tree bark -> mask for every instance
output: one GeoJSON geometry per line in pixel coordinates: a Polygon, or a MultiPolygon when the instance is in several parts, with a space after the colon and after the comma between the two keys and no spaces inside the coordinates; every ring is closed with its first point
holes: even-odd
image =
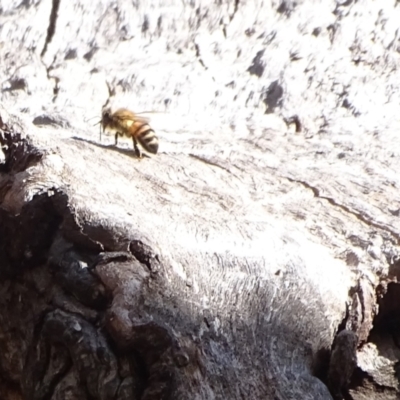
{"type": "Polygon", "coordinates": [[[198,2],[44,1],[0,4],[1,76],[0,141],[3,153],[0,171],[0,399],[78,399],[288,399],[394,399],[399,397],[399,242],[400,236],[397,162],[400,152],[398,133],[399,75],[398,3],[322,1],[296,2],[223,1],[212,5],[198,2]],[[112,144],[113,137],[98,138],[97,126],[104,105],[152,112],[150,123],[159,138],[160,150],[156,156],[137,159],[131,141],[112,144]]]}

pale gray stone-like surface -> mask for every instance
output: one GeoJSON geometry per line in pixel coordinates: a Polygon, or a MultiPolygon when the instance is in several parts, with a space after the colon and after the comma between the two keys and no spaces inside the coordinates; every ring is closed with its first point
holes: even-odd
{"type": "MultiPolygon", "coordinates": [[[[172,368],[177,379],[170,398],[223,399],[331,399],[328,389],[315,375],[325,381],[327,368],[323,353],[329,352],[339,326],[356,331],[359,341],[358,373],[364,377],[350,381],[352,398],[383,399],[398,395],[398,379],[393,358],[385,370],[367,360],[379,344],[368,340],[380,298],[386,295],[390,281],[397,285],[399,259],[400,217],[398,162],[400,155],[400,39],[399,35],[400,3],[395,1],[176,1],[78,1],[52,0],[15,2],[0,0],[1,119],[12,126],[8,113],[23,119],[23,135],[44,157],[20,170],[13,167],[3,173],[0,180],[1,208],[16,216],[37,194],[61,191],[69,201],[62,213],[64,221],[73,216],[80,228],[80,245],[88,239],[103,252],[129,251],[139,259],[131,243],[142,242],[151,249],[157,278],[148,283],[149,275],[130,261],[110,271],[103,265],[93,270],[112,295],[108,329],[116,342],[134,341],[131,334],[143,321],[161,326],[181,345],[189,360],[188,365],[172,368]],[[112,137],[104,137],[100,144],[97,122],[106,103],[115,108],[121,106],[137,111],[152,111],[151,124],[160,139],[159,155],[139,161],[133,157],[131,140],[114,149],[112,137]]],[[[156,347],[169,365],[169,351],[156,347]]],[[[160,366],[145,359],[148,371],[160,366]]],[[[388,311],[388,319],[400,312],[395,308],[388,311]]],[[[149,388],[145,398],[153,398],[149,388]]],[[[160,383],[150,381],[148,388],[160,383]]]]}

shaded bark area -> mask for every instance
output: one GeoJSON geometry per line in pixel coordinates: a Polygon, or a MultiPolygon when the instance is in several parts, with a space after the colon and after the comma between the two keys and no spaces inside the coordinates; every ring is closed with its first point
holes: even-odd
{"type": "MultiPolygon", "coordinates": [[[[74,219],[65,194],[56,190],[50,190],[45,193],[35,195],[16,216],[1,207],[0,212],[0,243],[1,265],[0,304],[1,346],[0,368],[2,377],[1,398],[48,399],[169,399],[174,382],[174,369],[188,365],[188,357],[173,340],[169,331],[154,322],[142,323],[139,316],[135,328],[123,335],[110,305],[114,294],[120,284],[121,278],[112,278],[111,274],[128,269],[137,280],[138,292],[136,302],[143,300],[139,295],[141,288],[150,278],[149,266],[141,263],[130,253],[101,252],[86,238],[89,247],[84,245],[78,226],[70,221],[74,219]]],[[[36,154],[19,135],[7,131],[2,133],[1,142],[7,153],[5,168],[8,174],[18,173],[29,167],[36,154]]],[[[139,258],[149,261],[152,257],[145,245],[136,240],[131,247],[138,250],[139,258]]],[[[138,304],[132,303],[132,313],[138,304]]]]}
{"type": "MultiPolygon", "coordinates": [[[[14,246],[2,240],[2,259],[1,270],[3,277],[1,288],[1,369],[4,382],[3,399],[9,398],[10,388],[19,387],[23,399],[73,398],[124,399],[140,398],[147,399],[169,398],[173,381],[175,363],[170,355],[172,340],[167,331],[154,323],[141,324],[138,320],[138,326],[126,337],[122,337],[111,312],[107,312],[111,295],[92,271],[96,269],[122,269],[128,267],[140,275],[147,276],[147,268],[141,264],[131,254],[96,253],[86,251],[63,238],[60,224],[63,215],[56,212],[57,195],[50,197],[46,194],[31,200],[28,219],[24,211],[8,225],[7,214],[1,214],[2,238],[8,237],[14,246]],[[25,235],[21,241],[17,241],[21,233],[35,229],[35,235],[25,235]],[[51,211],[58,216],[57,223],[52,230],[46,228],[54,223],[51,211]],[[23,260],[13,257],[14,252],[23,256],[23,260]],[[33,253],[26,256],[26,247],[33,253]],[[18,225],[18,233],[13,229],[18,225]]],[[[187,365],[187,356],[178,351],[174,352],[178,365],[187,365]]]]}

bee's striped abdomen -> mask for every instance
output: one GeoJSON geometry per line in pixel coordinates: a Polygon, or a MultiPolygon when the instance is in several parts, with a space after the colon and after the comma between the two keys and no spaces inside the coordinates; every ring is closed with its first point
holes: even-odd
{"type": "MultiPolygon", "coordinates": [[[[146,123],[141,123],[136,129],[135,136],[138,141],[143,148],[149,153],[156,154],[158,150],[158,139],[153,129],[146,123]]],[[[135,125],[137,124],[139,123],[135,123],[135,125]]]]}

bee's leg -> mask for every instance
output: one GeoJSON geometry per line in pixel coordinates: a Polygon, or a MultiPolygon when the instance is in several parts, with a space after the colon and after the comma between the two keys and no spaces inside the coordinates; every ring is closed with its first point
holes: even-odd
{"type": "Polygon", "coordinates": [[[115,135],[115,146],[117,146],[118,142],[118,138],[119,132],[116,132],[115,135]]]}
{"type": "Polygon", "coordinates": [[[134,137],[132,137],[133,141],[133,144],[136,156],[139,158],[142,158],[142,154],[138,146],[137,141],[134,137]]]}

